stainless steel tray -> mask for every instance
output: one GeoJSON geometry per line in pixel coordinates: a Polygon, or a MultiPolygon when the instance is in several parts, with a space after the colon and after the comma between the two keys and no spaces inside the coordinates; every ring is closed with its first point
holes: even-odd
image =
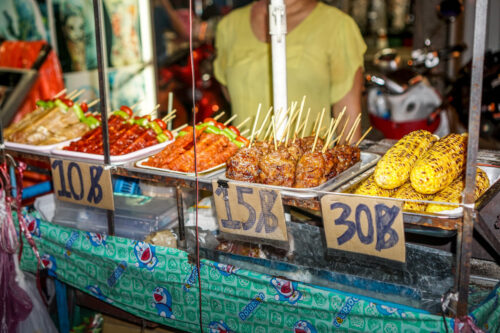
{"type": "MultiPolygon", "coordinates": [[[[463,215],[463,210],[461,206],[457,208],[448,210],[437,213],[420,212],[408,211],[404,211],[405,221],[411,221],[418,222],[419,218],[441,218],[452,219],[461,218],[463,215]]],[[[496,182],[500,180],[500,167],[483,166],[479,165],[478,167],[482,169],[487,175],[490,181],[490,185],[483,195],[476,200],[476,207],[485,196],[488,191],[496,182]]],[[[373,174],[375,168],[373,168],[361,174],[352,179],[339,188],[338,187],[338,192],[349,192],[360,183],[373,174]]]]}
{"type": "MultiPolygon", "coordinates": [[[[330,179],[324,183],[316,187],[308,188],[293,188],[282,186],[277,186],[262,184],[250,183],[252,184],[268,188],[276,189],[280,191],[282,196],[303,199],[310,199],[318,197],[322,192],[334,190],[354,177],[369,169],[377,163],[380,158],[378,154],[367,152],[361,152],[360,157],[360,161],[348,169],[336,176],[330,179]]],[[[224,174],[218,178],[228,181],[245,184],[249,184],[246,182],[237,181],[227,178],[224,174]]]]}

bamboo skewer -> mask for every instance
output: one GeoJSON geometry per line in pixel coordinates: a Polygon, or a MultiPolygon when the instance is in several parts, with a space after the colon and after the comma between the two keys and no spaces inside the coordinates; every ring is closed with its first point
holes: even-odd
{"type": "Polygon", "coordinates": [[[353,136],[356,129],[360,122],[361,118],[361,114],[358,114],[358,115],[347,136],[346,135],[346,140],[347,144],[350,144],[352,137],[353,136]]]}
{"type": "Polygon", "coordinates": [[[251,121],[251,117],[247,117],[245,120],[235,127],[239,130],[244,124],[246,124],[250,119],[251,121]]]}
{"type": "Polygon", "coordinates": [[[309,120],[310,110],[311,110],[309,107],[308,109],[305,120],[303,129],[301,134],[301,138],[303,138],[304,137],[307,126],[308,120],[309,120]]]}
{"type": "Polygon", "coordinates": [[[186,124],[184,124],[180,126],[173,130],[172,129],[172,133],[175,133],[183,129],[188,126],[187,122],[186,124]]]}
{"type": "Polygon", "coordinates": [[[77,90],[79,89],[76,89],[74,90],[68,94],[66,96],[67,99],[72,99],[72,96],[79,91],[77,90]]]}
{"type": "MultiPolygon", "coordinates": [[[[311,152],[314,153],[315,147],[317,143],[319,132],[318,130],[315,134],[315,138],[311,152]]],[[[326,109],[324,108],[323,108],[321,113],[320,118],[318,125],[319,128],[322,124],[323,119],[324,115],[326,109]]]]}
{"type": "Polygon", "coordinates": [[[129,107],[133,110],[141,103],[142,103],[143,100],[141,99],[139,100],[134,104],[131,106],[129,107]]]}
{"type": "Polygon", "coordinates": [[[289,120],[286,125],[285,132],[286,133],[285,138],[285,146],[287,146],[290,132],[290,129],[298,114],[295,111],[297,104],[297,102],[292,102],[292,105],[290,111],[289,120]]]}
{"type": "Polygon", "coordinates": [[[52,97],[55,99],[61,96],[67,92],[67,88],[64,88],[64,89],[60,91],[55,95],[52,97]]]}
{"type": "MultiPolygon", "coordinates": [[[[339,115],[335,121],[333,129],[332,128],[330,139],[325,143],[328,147],[329,146],[329,142],[335,133],[335,132],[337,128],[340,123],[340,122],[344,115],[345,109],[339,114],[339,115]]],[[[333,143],[337,141],[338,140],[335,140],[331,142],[333,143]]]]}
{"type": "MultiPolygon", "coordinates": [[[[265,135],[262,140],[263,141],[265,141],[270,133],[272,128],[272,124],[269,124],[269,126],[267,128],[265,135]]],[[[272,120],[272,117],[271,118],[272,120]]]]}
{"type": "Polygon", "coordinates": [[[226,126],[232,121],[239,116],[236,114],[232,116],[225,122],[223,124],[226,126]]]}
{"type": "Polygon", "coordinates": [[[265,125],[267,122],[273,108],[272,106],[271,106],[268,111],[257,133],[256,138],[257,139],[261,134],[263,130],[265,125]]]}
{"type": "Polygon", "coordinates": [[[324,145],[323,150],[322,148],[322,153],[325,153],[326,149],[328,146],[328,142],[330,141],[331,137],[332,134],[333,136],[332,129],[333,128],[335,121],[333,117],[330,122],[330,125],[328,126],[328,130],[326,134],[324,145]]]}
{"type": "Polygon", "coordinates": [[[340,143],[341,139],[346,128],[350,118],[350,117],[348,114],[346,121],[340,134],[338,138],[338,143],[340,143]]]}
{"type": "Polygon", "coordinates": [[[177,112],[175,108],[174,110],[173,110],[165,115],[162,119],[165,123],[167,120],[165,119],[171,118],[169,117],[177,112]]]}
{"type": "Polygon", "coordinates": [[[225,111],[223,111],[217,115],[212,118],[215,120],[217,120],[225,114],[225,111]]]}
{"type": "Polygon", "coordinates": [[[163,119],[162,117],[162,121],[167,122],[175,118],[176,116],[175,112],[171,112],[171,114],[166,116],[163,119]]]}
{"type": "Polygon", "coordinates": [[[89,103],[88,103],[87,107],[88,105],[88,108],[90,108],[97,104],[100,100],[98,97],[97,99],[96,99],[89,103]]]}
{"type": "Polygon", "coordinates": [[[313,128],[311,134],[316,133],[316,130],[318,123],[320,115],[319,113],[316,117],[315,122],[313,126],[313,128]]]}
{"type": "Polygon", "coordinates": [[[248,129],[246,129],[240,133],[240,136],[244,136],[251,130],[248,129]]]}
{"type": "Polygon", "coordinates": [[[80,96],[85,92],[85,89],[82,89],[78,91],[74,94],[73,94],[71,98],[68,99],[74,100],[78,98],[80,96]]]}
{"type": "Polygon", "coordinates": [[[357,142],[355,145],[357,147],[365,138],[370,132],[372,129],[371,125],[367,130],[357,142]]]}
{"type": "Polygon", "coordinates": [[[260,116],[260,112],[262,107],[262,105],[260,102],[257,111],[257,113],[255,117],[254,122],[251,133],[249,148],[251,148],[254,139],[255,131],[259,116],[260,116]]]}
{"type": "Polygon", "coordinates": [[[305,94],[301,102],[301,105],[299,111],[298,119],[297,120],[293,137],[292,143],[296,143],[295,142],[297,136],[296,133],[300,132],[299,131],[300,122],[304,106],[306,98],[305,94]]]}
{"type": "Polygon", "coordinates": [[[275,117],[273,116],[271,120],[272,122],[272,127],[274,128],[272,128],[274,144],[275,148],[275,150],[276,152],[278,147],[277,145],[276,136],[276,132],[275,117]]]}

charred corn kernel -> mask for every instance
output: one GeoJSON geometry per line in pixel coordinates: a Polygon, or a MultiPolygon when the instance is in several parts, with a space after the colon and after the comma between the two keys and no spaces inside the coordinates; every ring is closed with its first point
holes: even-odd
{"type": "Polygon", "coordinates": [[[355,189],[354,194],[375,196],[390,197],[395,193],[396,189],[392,189],[390,190],[379,187],[376,183],[372,174],[370,177],[369,177],[365,180],[355,189]]]}
{"type": "Polygon", "coordinates": [[[418,159],[411,171],[410,178],[413,188],[418,192],[425,194],[431,194],[436,193],[442,190],[452,183],[463,171],[465,162],[466,153],[467,135],[451,134],[444,137],[434,144],[422,157],[418,159]]]}
{"type": "MultiPolygon", "coordinates": [[[[460,203],[462,200],[462,193],[466,184],[462,176],[454,181],[447,187],[441,191],[436,194],[433,201],[439,202],[460,203]]],[[[490,183],[487,175],[484,171],[477,167],[476,180],[476,185],[474,193],[474,200],[477,200],[488,188],[490,183]]],[[[459,207],[458,205],[442,205],[435,203],[437,204],[428,204],[425,212],[435,213],[453,209],[459,207]]]]}
{"type": "MultiPolygon", "coordinates": [[[[428,194],[422,194],[415,191],[412,186],[410,182],[407,182],[400,187],[393,196],[394,198],[431,201],[435,194],[426,195],[428,194]]],[[[415,211],[425,211],[427,203],[410,202],[405,201],[403,207],[404,210],[415,211]]]]}
{"type": "Polygon", "coordinates": [[[404,184],[409,179],[411,170],[413,166],[420,156],[426,152],[437,140],[430,132],[423,130],[418,130],[408,134],[401,139],[392,147],[391,147],[378,163],[374,171],[374,175],[377,185],[385,189],[394,189],[404,184]]]}

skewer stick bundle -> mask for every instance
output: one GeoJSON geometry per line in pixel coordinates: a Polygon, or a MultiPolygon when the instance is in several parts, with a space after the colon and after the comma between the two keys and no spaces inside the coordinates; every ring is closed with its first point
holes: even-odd
{"type": "Polygon", "coordinates": [[[256,127],[260,113],[262,105],[260,102],[257,111],[257,113],[255,117],[254,122],[252,129],[250,140],[249,148],[251,148],[254,139],[255,131],[256,127]]]}
{"type": "Polygon", "coordinates": [[[357,147],[365,138],[370,132],[372,129],[371,125],[367,130],[357,142],[355,145],[357,147]]]}
{"type": "MultiPolygon", "coordinates": [[[[316,144],[318,139],[319,132],[318,130],[315,134],[315,138],[311,152],[314,152],[316,144]]],[[[319,121],[318,126],[321,126],[322,124],[323,119],[324,115],[326,109],[324,108],[323,108],[320,116],[320,120],[319,121]]]]}
{"type": "Polygon", "coordinates": [[[237,118],[238,115],[234,114],[236,115],[231,116],[226,122],[222,123],[226,126],[232,121],[236,118],[237,118]]]}

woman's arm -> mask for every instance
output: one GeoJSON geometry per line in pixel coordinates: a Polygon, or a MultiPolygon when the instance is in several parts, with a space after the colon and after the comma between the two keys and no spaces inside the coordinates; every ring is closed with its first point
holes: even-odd
{"type": "MultiPolygon", "coordinates": [[[[350,91],[340,100],[336,103],[333,107],[334,116],[337,117],[346,105],[346,112],[343,118],[344,120],[338,127],[337,133],[341,133],[340,132],[345,123],[346,116],[349,115],[349,122],[346,128],[345,132],[343,136],[345,138],[351,127],[355,121],[358,114],[361,114],[361,95],[363,87],[364,82],[363,71],[361,67],[359,67],[355,74],[353,85],[350,91]]],[[[361,136],[361,125],[359,125],[354,133],[353,138],[351,142],[356,142],[361,136]]]]}

